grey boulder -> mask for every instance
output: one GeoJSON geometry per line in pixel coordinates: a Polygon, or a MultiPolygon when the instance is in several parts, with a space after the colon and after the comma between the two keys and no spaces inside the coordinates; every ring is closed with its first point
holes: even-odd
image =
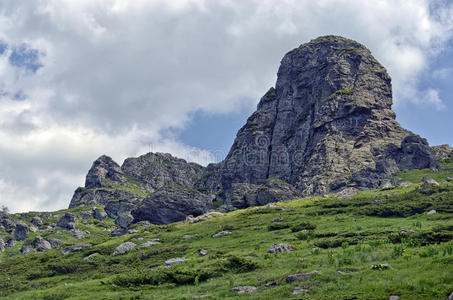
{"type": "Polygon", "coordinates": [[[132,250],[136,247],[136,244],[132,242],[126,242],[121,244],[115,248],[111,255],[113,256],[126,253],[131,251],[132,250]]]}

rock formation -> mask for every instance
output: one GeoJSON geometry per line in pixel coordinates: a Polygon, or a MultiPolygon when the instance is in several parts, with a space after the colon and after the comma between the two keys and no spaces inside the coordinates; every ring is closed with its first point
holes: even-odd
{"type": "MultiPolygon", "coordinates": [[[[84,188],[77,189],[69,207],[85,205],[102,205],[109,217],[117,218],[131,212],[135,222],[145,220],[158,225],[183,220],[189,215],[198,216],[219,205],[225,210],[260,205],[293,198],[303,195],[323,194],[348,189],[352,190],[371,189],[388,184],[388,178],[402,170],[429,168],[437,168],[436,156],[426,140],[402,128],[395,119],[395,114],[392,110],[392,96],[391,79],[384,67],[375,59],[367,48],[357,42],[339,36],[324,36],[311,41],[287,53],[281,61],[276,86],[269,89],[259,102],[256,110],[239,131],[229,153],[223,162],[205,167],[176,158],[169,154],[151,153],[135,158],[127,158],[121,167],[107,156],[102,156],[94,162],[87,176],[84,188]]],[[[117,221],[125,226],[122,219],[117,221]]]]}

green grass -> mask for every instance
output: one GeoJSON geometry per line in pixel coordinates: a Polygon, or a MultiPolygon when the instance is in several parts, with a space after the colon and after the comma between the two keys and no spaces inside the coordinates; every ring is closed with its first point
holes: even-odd
{"type": "Polygon", "coordinates": [[[332,100],[333,99],[338,95],[351,95],[355,92],[354,91],[353,89],[342,89],[338,90],[331,94],[328,98],[328,100],[332,100]]]}
{"type": "MultiPolygon", "coordinates": [[[[69,244],[90,242],[94,247],[63,256],[58,249],[22,256],[17,254],[19,246],[0,254],[0,299],[189,299],[193,296],[207,295],[204,299],[235,299],[239,297],[231,288],[240,285],[250,285],[259,288],[254,294],[241,294],[240,299],[386,299],[397,293],[403,299],[445,299],[453,290],[453,183],[446,183],[439,177],[440,187],[431,187],[418,183],[405,188],[395,188],[361,192],[350,199],[312,197],[276,203],[276,207],[255,207],[235,211],[198,223],[179,223],[141,228],[138,233],[112,238],[104,228],[111,226],[113,220],[98,221],[77,219],[77,227],[91,232],[82,240],[76,240],[63,231],[47,234],[67,239],[69,244]],[[113,249],[121,243],[129,241],[139,244],[158,237],[162,243],[148,248],[135,249],[125,255],[109,256],[113,249]],[[323,272],[302,282],[286,283],[287,275],[309,272],[315,270],[323,272]],[[275,254],[266,253],[270,246],[276,243],[286,243],[292,246],[294,252],[275,254]],[[188,261],[169,268],[164,267],[166,259],[183,256],[188,261]],[[293,296],[292,292],[296,286],[309,287],[308,294],[293,296]],[[231,230],[233,234],[217,238],[211,236],[221,230],[231,230]],[[196,238],[185,240],[181,236],[198,233],[196,238]],[[93,253],[100,253],[90,261],[82,259],[93,253]],[[273,218],[283,218],[285,222],[271,223],[273,218]],[[425,213],[433,208],[438,212],[432,216],[425,213]],[[208,250],[208,255],[202,256],[198,253],[202,249],[208,250]],[[270,282],[276,282],[274,286],[265,286],[270,282]],[[383,268],[381,264],[388,264],[389,268],[383,268]],[[347,274],[338,274],[339,269],[347,274]]],[[[402,173],[398,177],[419,178],[419,171],[435,179],[437,172],[423,170],[402,173]]],[[[453,175],[447,168],[442,176],[453,175]]],[[[82,209],[70,210],[77,215],[82,209]]],[[[64,210],[53,214],[63,214],[64,210]]]]}

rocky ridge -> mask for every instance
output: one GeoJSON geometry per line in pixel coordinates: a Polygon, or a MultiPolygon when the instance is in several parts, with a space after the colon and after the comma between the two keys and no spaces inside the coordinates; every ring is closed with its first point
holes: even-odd
{"type": "Polygon", "coordinates": [[[426,140],[400,126],[392,109],[392,96],[391,79],[386,70],[372,55],[366,47],[357,42],[339,36],[324,36],[311,41],[287,53],[282,59],[276,84],[260,100],[256,110],[239,131],[228,155],[222,162],[205,167],[162,153],[149,153],[136,158],[129,158],[120,166],[108,156],[102,156],[94,162],[86,178],[85,187],[76,189],[69,208],[92,205],[101,205],[109,217],[117,219],[123,216],[117,223],[124,227],[130,224],[128,216],[133,216],[133,222],[148,221],[154,224],[165,224],[183,220],[188,216],[196,217],[213,209],[230,210],[296,198],[300,196],[371,189],[389,185],[389,177],[403,170],[437,168],[436,152],[441,158],[452,154],[447,145],[431,149],[426,140]]]}

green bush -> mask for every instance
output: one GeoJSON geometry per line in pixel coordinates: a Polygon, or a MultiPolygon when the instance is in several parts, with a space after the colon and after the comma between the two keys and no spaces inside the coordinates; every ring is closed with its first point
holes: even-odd
{"type": "Polygon", "coordinates": [[[268,228],[269,231],[280,230],[284,229],[289,228],[289,225],[288,224],[280,223],[276,223],[269,225],[268,228]]]}
{"type": "Polygon", "coordinates": [[[226,270],[230,270],[234,272],[235,273],[240,273],[249,272],[254,270],[258,268],[258,264],[255,262],[249,259],[243,257],[235,256],[230,256],[225,263],[224,266],[226,270]]]}
{"type": "Polygon", "coordinates": [[[307,240],[311,237],[310,236],[309,232],[305,231],[300,231],[295,234],[295,237],[300,240],[307,240]]]}
{"type": "Polygon", "coordinates": [[[294,232],[298,232],[304,230],[314,230],[316,227],[317,226],[309,222],[303,222],[298,224],[297,224],[291,227],[291,231],[294,232]]]}

